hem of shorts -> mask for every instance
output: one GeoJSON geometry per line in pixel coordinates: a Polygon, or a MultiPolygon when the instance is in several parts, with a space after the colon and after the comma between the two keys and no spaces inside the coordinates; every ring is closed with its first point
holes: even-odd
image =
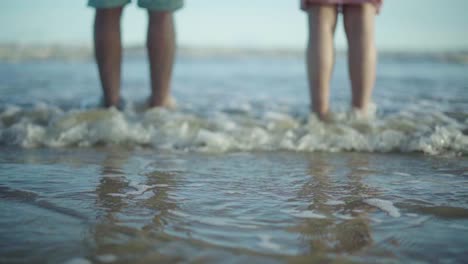
{"type": "MultiPolygon", "coordinates": [[[[324,3],[326,4],[318,3],[311,3],[304,7],[299,8],[304,12],[308,12],[308,10],[311,6],[315,5],[316,6],[321,6],[325,5],[332,6],[336,6],[337,9],[339,13],[342,13],[343,11],[343,7],[346,5],[362,5],[367,3],[349,3],[345,4],[331,3],[324,3]]],[[[370,3],[368,4],[372,4],[375,6],[377,14],[381,13],[380,12],[381,5],[374,3],[370,3]]]]}
{"type": "Polygon", "coordinates": [[[115,2],[110,2],[99,4],[93,3],[90,1],[88,2],[88,6],[94,8],[99,9],[112,8],[121,7],[126,5],[130,3],[131,1],[132,0],[128,0],[123,3],[115,2]]]}
{"type": "Polygon", "coordinates": [[[168,6],[169,5],[160,5],[156,4],[150,5],[142,4],[138,3],[138,6],[145,9],[152,11],[169,11],[171,12],[176,11],[182,8],[184,4],[182,3],[173,4],[168,6]]]}

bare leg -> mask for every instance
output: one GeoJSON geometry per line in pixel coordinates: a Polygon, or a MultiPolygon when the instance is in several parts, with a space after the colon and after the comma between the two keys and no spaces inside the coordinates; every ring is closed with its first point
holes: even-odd
{"type": "Polygon", "coordinates": [[[152,94],[149,101],[151,107],[171,107],[170,89],[175,50],[175,33],[173,15],[171,12],[149,11],[149,22],[147,40],[147,46],[149,58],[152,90],[152,94]]]}
{"type": "Polygon", "coordinates": [[[117,8],[103,9],[96,9],[94,29],[94,39],[95,55],[98,66],[101,83],[104,95],[104,101],[105,107],[118,106],[120,95],[120,90],[122,50],[120,26],[120,20],[122,12],[122,7],[117,8]]]}
{"type": "Polygon", "coordinates": [[[371,101],[372,91],[375,84],[376,74],[376,63],[377,57],[374,36],[374,23],[376,11],[375,6],[371,4],[363,4],[361,5],[347,5],[344,9],[344,19],[345,29],[348,41],[349,50],[348,55],[349,71],[352,89],[352,106],[363,111],[365,114],[371,101]]]}
{"type": "Polygon", "coordinates": [[[336,5],[312,5],[307,11],[309,15],[309,36],[307,54],[307,63],[309,84],[312,107],[312,111],[316,113],[321,119],[325,119],[329,109],[329,91],[330,83],[334,62],[334,33],[336,25],[337,15],[336,5]]]}

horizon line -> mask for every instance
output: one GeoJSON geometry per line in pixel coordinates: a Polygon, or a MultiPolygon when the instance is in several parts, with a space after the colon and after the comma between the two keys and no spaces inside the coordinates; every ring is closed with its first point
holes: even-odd
{"type": "MultiPolygon", "coordinates": [[[[305,49],[305,44],[304,47],[280,46],[250,46],[228,45],[191,45],[182,43],[177,46],[178,49],[191,51],[189,50],[198,51],[212,51],[216,52],[229,51],[260,52],[303,52],[305,49]]],[[[426,48],[426,49],[411,47],[403,48],[405,47],[378,47],[378,52],[385,54],[391,53],[406,54],[439,54],[468,53],[468,49],[465,45],[460,47],[444,48],[426,48]]],[[[80,43],[50,42],[51,43],[41,42],[34,43],[26,42],[0,42],[0,48],[11,47],[18,47],[31,49],[38,48],[56,48],[63,49],[67,48],[82,49],[93,49],[92,44],[79,42],[80,43]]],[[[131,50],[146,49],[145,44],[127,43],[123,43],[123,48],[131,50]]],[[[347,51],[347,47],[335,47],[335,50],[339,53],[347,51]]]]}
{"type": "MultiPolygon", "coordinates": [[[[93,48],[91,45],[73,44],[36,44],[0,43],[0,61],[48,60],[46,59],[69,60],[88,60],[93,58],[93,48]]],[[[299,58],[304,56],[305,49],[293,48],[282,48],[236,47],[216,46],[210,47],[190,46],[178,45],[178,54],[183,57],[205,58],[212,57],[230,57],[235,58],[256,57],[272,57],[299,58]]],[[[399,59],[408,59],[413,60],[428,59],[436,61],[442,61],[455,63],[468,64],[468,49],[447,51],[421,50],[417,51],[399,50],[389,50],[379,49],[378,54],[384,58],[399,59]]],[[[124,56],[136,58],[145,56],[146,52],[146,47],[142,45],[128,45],[124,47],[124,56]]],[[[347,53],[347,49],[336,49],[337,56],[343,56],[347,53]]]]}

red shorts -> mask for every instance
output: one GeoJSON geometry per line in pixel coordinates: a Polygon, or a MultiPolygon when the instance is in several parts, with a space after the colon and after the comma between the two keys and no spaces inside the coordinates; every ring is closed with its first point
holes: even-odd
{"type": "Polygon", "coordinates": [[[382,4],[383,0],[301,0],[301,7],[304,11],[305,10],[311,5],[316,4],[320,5],[321,4],[336,5],[341,8],[343,5],[358,4],[371,3],[375,5],[378,13],[382,4]]]}

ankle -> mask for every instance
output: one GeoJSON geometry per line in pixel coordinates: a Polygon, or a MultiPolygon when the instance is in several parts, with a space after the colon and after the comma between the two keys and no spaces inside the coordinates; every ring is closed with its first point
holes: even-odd
{"type": "Polygon", "coordinates": [[[148,103],[149,107],[154,107],[173,108],[175,105],[174,100],[169,96],[162,97],[158,96],[152,96],[154,95],[150,96],[148,103]]]}

